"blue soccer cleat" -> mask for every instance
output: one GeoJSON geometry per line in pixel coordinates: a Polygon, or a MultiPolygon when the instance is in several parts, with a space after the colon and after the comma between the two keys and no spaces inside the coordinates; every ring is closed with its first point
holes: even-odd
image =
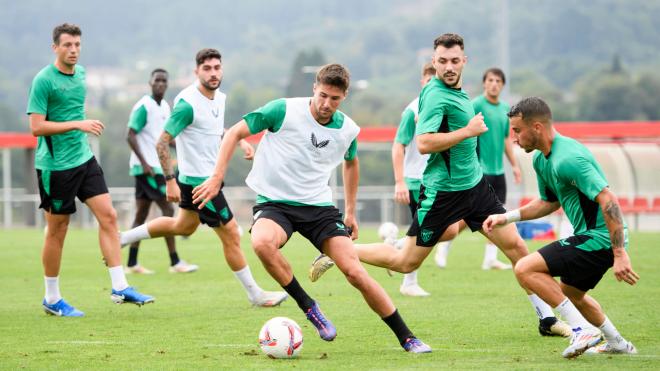
{"type": "Polygon", "coordinates": [[[407,339],[403,345],[404,350],[411,353],[428,353],[432,352],[431,347],[427,345],[420,340],[415,337],[411,337],[407,339]]]}
{"type": "Polygon", "coordinates": [[[118,291],[113,289],[111,295],[111,299],[115,304],[131,303],[140,306],[146,304],[155,302],[155,298],[151,296],[142,294],[138,292],[135,288],[129,286],[126,289],[118,291]]]}
{"type": "Polygon", "coordinates": [[[317,303],[315,301],[313,305],[306,313],[307,318],[315,327],[319,335],[323,340],[328,341],[332,341],[336,336],[336,329],[332,323],[327,319],[321,311],[317,303]]]}
{"type": "Polygon", "coordinates": [[[53,304],[48,304],[44,298],[42,303],[45,313],[51,315],[65,317],[83,317],[84,313],[70,305],[62,299],[57,302],[53,304]]]}

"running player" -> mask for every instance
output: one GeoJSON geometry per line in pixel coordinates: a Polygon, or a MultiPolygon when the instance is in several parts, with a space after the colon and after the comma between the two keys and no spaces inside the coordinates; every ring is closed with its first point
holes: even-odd
{"type": "MultiPolygon", "coordinates": [[[[132,152],[129,160],[130,174],[135,177],[135,193],[137,210],[132,227],[137,227],[146,221],[152,202],[156,203],[164,216],[173,217],[175,208],[165,199],[165,181],[156,150],[156,143],[159,136],[162,132],[166,121],[170,115],[170,105],[163,99],[168,85],[168,73],[163,69],[154,69],[151,74],[149,84],[152,90],[152,94],[143,96],[133,107],[128,124],[127,140],[132,152]]],[[[197,266],[179,259],[175,245],[175,240],[173,236],[166,236],[165,239],[170,258],[170,272],[181,273],[196,271],[197,266]]],[[[154,272],[138,263],[139,240],[130,245],[128,260],[125,273],[144,274],[153,274],[154,272]]]]}
{"type": "MultiPolygon", "coordinates": [[[[196,69],[197,81],[180,92],[175,99],[173,111],[157,143],[157,152],[166,182],[166,201],[179,202],[179,210],[176,217],[163,216],[141,225],[121,234],[121,244],[127,244],[146,239],[167,236],[183,235],[187,236],[193,233],[202,222],[213,229],[222,242],[225,259],[237,278],[243,286],[251,303],[258,306],[277,306],[288,296],[283,292],[268,292],[261,289],[255,281],[240,246],[240,237],[237,223],[220,188],[209,197],[204,207],[198,209],[192,200],[192,189],[211,176],[224,130],[225,94],[218,91],[223,75],[220,53],[214,49],[201,49],[196,56],[196,69]],[[169,144],[177,137],[177,147],[179,175],[177,180],[170,163],[169,144]]],[[[253,148],[243,140],[241,146],[245,153],[245,158],[251,159],[253,155],[253,148]]]]}
{"type": "Polygon", "coordinates": [[[575,234],[571,237],[554,242],[521,259],[515,266],[515,274],[521,285],[536,294],[556,309],[573,328],[570,344],[563,352],[565,358],[574,358],[586,351],[598,354],[628,353],[633,354],[637,352],[633,344],[622,337],[599,305],[587,292],[595,287],[611,266],[617,280],[634,285],[640,277],[634,271],[626,251],[628,243],[627,228],[623,220],[617,198],[611,191],[601,168],[587,148],[577,141],[559,134],[553,129],[551,110],[541,98],[532,97],[521,100],[509,113],[514,141],[527,152],[538,150],[534,155],[533,166],[537,175],[540,197],[519,209],[488,217],[483,224],[483,229],[491,234],[498,230],[492,228],[520,220],[529,220],[546,216],[562,207],[574,228],[575,234]],[[601,340],[603,333],[606,340],[602,345],[596,346],[601,340]],[[557,283],[552,277],[560,277],[561,282],[557,283]]]}
{"type": "MultiPolygon", "coordinates": [[[[507,115],[510,106],[505,102],[500,100],[500,94],[506,82],[505,74],[500,68],[490,68],[484,72],[482,79],[483,87],[483,93],[472,100],[475,113],[481,112],[488,130],[478,137],[478,151],[479,159],[485,179],[490,184],[501,203],[505,205],[507,193],[503,162],[503,154],[505,154],[511,165],[515,183],[521,183],[521,172],[513,152],[512,143],[509,137],[509,120],[507,115]]],[[[497,260],[498,247],[489,240],[485,247],[482,269],[486,270],[495,269],[511,269],[511,265],[497,260]]],[[[452,241],[448,241],[439,244],[436,250],[435,259],[436,264],[442,268],[446,267],[447,255],[452,241]]]]}
{"type": "Polygon", "coordinates": [[[87,132],[100,137],[104,129],[104,124],[100,120],[86,119],[84,109],[86,92],[84,68],[77,64],[81,46],[81,29],[76,25],[65,23],[54,27],[52,48],[56,57],[55,62],[43,68],[34,78],[31,86],[27,110],[31,131],[38,139],[35,162],[41,201],[40,208],[44,209],[47,226],[42,258],[45,275],[45,296],[42,308],[49,314],[68,317],[82,317],[84,313],[70,305],[62,298],[59,287],[59,277],[62,252],[71,214],[76,212],[75,198],[86,204],[97,219],[99,226],[99,239],[101,251],[109,270],[112,285],[111,298],[115,303],[132,303],[140,305],[153,302],[155,298],[140,293],[128,285],[121,262],[121,254],[117,231],[117,218],[101,169],[90,148],[87,138],[87,132]]]}
{"type": "Polygon", "coordinates": [[[320,310],[318,303],[305,292],[296,279],[289,264],[280,251],[295,231],[303,235],[321,252],[332,258],[351,284],[359,290],[369,305],[393,331],[406,352],[428,353],[432,349],[414,336],[383,289],[369,276],[356,255],[351,239],[357,238],[358,226],[355,217],[356,196],[359,176],[356,138],[360,129],[350,118],[337,109],[347,94],[350,78],[346,68],[338,64],[329,64],[319,69],[313,89],[313,97],[280,99],[270,102],[256,111],[248,114],[228,131],[222,143],[214,175],[195,189],[193,202],[201,202],[200,207],[204,207],[210,197],[220,189],[228,163],[237,143],[250,135],[266,131],[257,150],[253,167],[245,182],[258,194],[251,234],[253,248],[272,277],[291,295],[324,340],[331,341],[336,337],[336,329],[320,310]],[[340,213],[333,203],[328,181],[335,168],[343,162],[346,217],[342,220],[340,213]]]}
{"type": "MultiPolygon", "coordinates": [[[[433,62],[437,74],[421,91],[419,105],[419,119],[416,129],[416,143],[421,154],[430,154],[423,176],[416,216],[408,232],[406,242],[400,250],[388,244],[356,244],[356,250],[361,261],[407,274],[418,268],[438,241],[453,239],[459,231],[458,222],[463,220],[471,230],[486,234],[480,227],[489,214],[506,212],[494,192],[484,178],[476,153],[477,136],[488,130],[481,114],[474,114],[474,110],[467,94],[461,89],[462,81],[461,73],[467,60],[462,37],[456,34],[443,34],[435,40],[433,62]]],[[[490,232],[487,237],[499,247],[514,265],[521,258],[529,253],[514,224],[490,232]]],[[[528,292],[528,297],[539,319],[539,332],[543,335],[571,336],[571,330],[566,324],[558,320],[550,307],[533,293],[528,292]]]]}

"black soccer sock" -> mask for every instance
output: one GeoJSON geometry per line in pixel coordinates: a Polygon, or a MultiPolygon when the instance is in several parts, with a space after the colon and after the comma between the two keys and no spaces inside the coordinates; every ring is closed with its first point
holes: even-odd
{"type": "Polygon", "coordinates": [[[412,333],[403,320],[396,309],[391,315],[390,315],[381,319],[391,328],[391,330],[394,332],[402,346],[408,338],[414,337],[413,333],[412,333]]]}
{"type": "Polygon", "coordinates": [[[306,313],[314,305],[314,301],[304,290],[300,285],[294,275],[291,282],[285,286],[282,287],[297,303],[301,310],[306,313]]]}
{"type": "Polygon", "coordinates": [[[132,267],[136,265],[137,265],[137,259],[138,255],[139,247],[135,246],[131,246],[129,250],[129,255],[127,265],[128,267],[132,267]]]}
{"type": "Polygon", "coordinates": [[[171,262],[171,266],[173,266],[179,263],[180,261],[180,260],[176,251],[169,254],[171,262]]]}

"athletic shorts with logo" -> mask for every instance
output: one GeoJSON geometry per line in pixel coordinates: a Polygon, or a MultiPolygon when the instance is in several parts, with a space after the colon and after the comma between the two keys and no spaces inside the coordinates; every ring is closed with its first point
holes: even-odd
{"type": "Polygon", "coordinates": [[[419,203],[411,225],[407,233],[408,236],[416,236],[416,245],[433,248],[447,228],[460,220],[464,220],[472,231],[476,231],[482,228],[483,221],[491,214],[499,214],[507,212],[495,193],[494,189],[483,177],[473,188],[465,190],[449,192],[439,191],[433,191],[422,186],[420,190],[419,203]]]}
{"type": "Polygon", "coordinates": [[[57,171],[36,169],[41,202],[39,207],[53,214],[62,214],[60,215],[72,214],[76,212],[75,198],[77,197],[81,202],[85,202],[89,198],[102,194],[108,193],[108,189],[103,176],[103,171],[94,157],[81,165],[70,169],[57,171]]]}
{"type": "Polygon", "coordinates": [[[419,200],[420,191],[418,190],[412,191],[414,190],[409,190],[409,200],[410,200],[409,204],[409,208],[411,212],[412,219],[414,220],[415,218],[419,200]]]}
{"type": "Polygon", "coordinates": [[[135,175],[135,199],[143,199],[153,201],[157,201],[166,200],[165,192],[166,182],[164,176],[161,174],[156,174],[152,176],[145,174],[135,175]]]}
{"type": "Polygon", "coordinates": [[[506,203],[506,197],[507,191],[505,175],[504,174],[498,175],[490,175],[484,174],[484,177],[486,180],[492,187],[501,203],[504,204],[506,203]]]}
{"type": "Polygon", "coordinates": [[[283,203],[273,202],[267,202],[258,204],[253,207],[253,225],[258,220],[263,218],[272,220],[280,226],[285,232],[288,240],[294,232],[298,232],[309,241],[321,252],[323,243],[326,239],[336,236],[341,236],[350,237],[351,234],[350,229],[345,226],[342,219],[342,215],[336,207],[332,206],[296,206],[283,203]]]}
{"type": "Polygon", "coordinates": [[[544,259],[552,277],[559,277],[562,283],[575,287],[582,291],[587,291],[594,288],[612,265],[614,260],[613,253],[611,248],[605,248],[597,250],[589,251],[579,248],[579,246],[587,244],[597,243],[591,236],[583,235],[576,235],[565,239],[556,241],[541,248],[537,251],[544,259]]]}
{"type": "Polygon", "coordinates": [[[198,210],[198,205],[194,205],[192,201],[193,197],[192,195],[194,187],[188,184],[182,183],[177,180],[181,194],[181,200],[179,204],[180,208],[196,212],[198,213],[201,223],[208,225],[209,227],[216,228],[226,224],[233,219],[233,214],[221,190],[218,193],[213,199],[208,202],[202,210],[198,210]]]}

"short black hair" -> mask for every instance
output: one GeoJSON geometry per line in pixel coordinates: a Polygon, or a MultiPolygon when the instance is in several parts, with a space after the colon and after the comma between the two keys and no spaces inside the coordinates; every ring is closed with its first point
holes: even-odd
{"type": "Polygon", "coordinates": [[[211,48],[204,48],[197,53],[195,58],[196,60],[196,65],[199,66],[209,59],[218,59],[222,61],[220,52],[218,50],[211,48]]]}
{"type": "Polygon", "coordinates": [[[68,34],[74,36],[81,36],[82,33],[80,28],[74,24],[64,23],[57,26],[53,29],[53,43],[59,46],[60,39],[61,34],[68,34]]]}
{"type": "Polygon", "coordinates": [[[461,50],[464,50],[464,43],[463,39],[460,35],[452,33],[446,33],[434,39],[434,50],[441,45],[446,48],[450,48],[456,45],[460,46],[461,50]]]}
{"type": "Polygon", "coordinates": [[[503,84],[506,84],[506,78],[504,73],[501,69],[496,67],[494,67],[487,69],[484,73],[482,78],[482,82],[485,82],[488,75],[488,74],[492,74],[500,78],[501,79],[503,84]]]}
{"type": "Polygon", "coordinates": [[[535,121],[540,121],[546,124],[550,124],[552,121],[552,115],[551,110],[547,103],[539,97],[528,97],[523,99],[513,106],[508,114],[508,117],[520,117],[526,124],[530,124],[535,121]]]}
{"type": "Polygon", "coordinates": [[[340,64],[328,64],[321,67],[316,76],[316,84],[323,84],[333,86],[338,88],[345,92],[348,90],[350,83],[350,74],[347,68],[340,64]]]}
{"type": "Polygon", "coordinates": [[[155,68],[151,73],[152,78],[156,73],[163,73],[168,74],[168,73],[165,69],[161,68],[155,68]]]}

